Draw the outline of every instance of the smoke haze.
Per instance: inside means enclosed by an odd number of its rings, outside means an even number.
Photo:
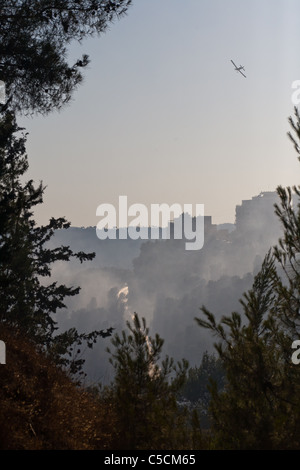
[[[219,318],[234,311],[241,312],[239,300],[244,292],[251,288],[253,277],[259,270],[264,257],[270,247],[276,244],[281,234],[279,222],[274,213],[274,205],[278,200],[277,193],[269,192],[258,195],[236,207],[236,224],[213,225],[210,217],[205,217],[205,239],[203,248],[198,251],[185,251],[185,240],[98,240],[95,227],[83,228],[71,227],[56,233],[51,243],[56,246],[61,244],[68,245],[75,251],[96,252],[96,258],[92,261],[81,264],[75,261],[56,264],[52,274],[54,279],[67,285],[81,287],[80,295],[68,299],[67,308],[60,311],[57,316],[59,327],[63,330],[74,327],[83,332],[114,327],[119,334],[134,311],[146,319],[152,336],[157,332],[165,340],[163,352],[178,360],[186,357],[191,366],[200,364],[203,352],[212,352],[214,339],[209,333],[196,325],[194,318],[200,315],[200,308],[204,305]],[[112,377],[106,349],[110,344],[110,338],[100,339],[93,349],[86,352],[85,371],[90,382],[108,382]]]

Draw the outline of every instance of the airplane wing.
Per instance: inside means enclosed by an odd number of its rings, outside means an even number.
[[[234,60],[231,60],[232,64],[237,68],[236,64],[232,61]]]
[[[247,78],[245,74],[240,70],[238,71],[246,78]]]

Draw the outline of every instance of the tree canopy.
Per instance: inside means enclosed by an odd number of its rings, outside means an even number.
[[[86,53],[73,64],[69,64],[67,56],[67,47],[73,41],[81,41],[87,37],[105,32],[111,22],[125,14],[132,0],[7,0],[0,3],[0,79],[5,82],[7,97],[10,104],[10,108],[23,113],[31,113],[38,112],[46,115],[54,108],[59,109],[71,99],[73,92],[83,79],[82,70],[90,62]]]
[[[24,183],[22,180],[28,168],[26,149],[26,136],[18,126],[12,113],[7,112],[0,118],[0,322],[20,330],[37,344],[45,349],[55,362],[69,367],[72,374],[77,374],[84,362],[75,352],[85,342],[90,348],[99,336],[106,336],[102,330],[80,335],[74,327],[65,333],[56,334],[57,324],[55,317],[57,310],[66,307],[65,298],[79,294],[80,287],[68,286],[53,281],[48,283],[44,279],[51,279],[52,264],[58,261],[68,261],[73,257],[81,262],[93,260],[95,253],[74,252],[69,246],[59,246],[51,249],[48,244],[56,230],[67,229],[71,224],[63,217],[56,219],[52,217],[47,225],[38,226],[33,217],[34,207],[43,202],[44,187],[41,183],[35,187],[32,179]]]
[[[261,268],[256,276],[252,287],[241,300],[244,315],[234,312],[217,322],[213,314],[202,306],[202,316],[195,319],[200,326],[211,330],[219,340],[215,345],[226,372],[226,389],[220,392],[215,385],[211,387],[212,398],[210,407],[213,419],[213,426],[217,447],[229,449],[297,449],[300,445],[300,367],[292,361],[293,343],[300,335],[300,266],[299,262],[300,248],[300,186],[284,188],[280,186],[276,189],[280,198],[280,203],[275,205],[275,211],[282,225],[283,235],[276,246],[267,253]],[[299,155],[300,117],[297,109],[295,109],[296,120],[289,118],[293,133],[288,133]]]
[[[53,263],[57,261],[69,261],[73,256],[81,262],[94,259],[94,253],[73,252],[69,246],[61,246],[50,250],[48,242],[57,230],[66,229],[71,225],[64,217],[50,219],[46,226],[38,226],[33,218],[35,205],[43,203],[44,186],[41,182],[37,187],[31,179],[24,183],[23,178],[28,168],[28,158],[26,152],[26,135],[17,125],[16,116],[17,112],[46,114],[55,109],[59,109],[71,99],[73,91],[82,80],[81,70],[89,63],[88,55],[84,55],[71,66],[67,59],[67,48],[72,41],[81,41],[86,37],[105,32],[109,24],[126,13],[132,0],[8,0],[0,2],[0,81],[5,84],[5,103],[1,94],[0,115],[0,321],[13,327],[20,329],[40,346],[59,364],[69,367],[70,372],[74,374],[80,371],[84,361],[78,356],[83,342],[90,348],[99,336],[111,335],[111,330],[79,334],[75,328],[55,336],[57,328],[55,317],[57,310],[65,307],[65,298],[79,294],[80,287],[58,285],[55,281],[47,283],[45,279],[50,278]]]

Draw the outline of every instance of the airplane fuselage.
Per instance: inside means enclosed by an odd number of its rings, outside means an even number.
[[[233,64],[236,71],[240,73],[246,78],[245,74],[241,71],[246,69],[243,68],[245,67],[241,65],[239,67],[232,61],[234,60],[231,60],[232,64]]]

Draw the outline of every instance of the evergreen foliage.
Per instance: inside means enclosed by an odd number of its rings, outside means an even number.
[[[125,14],[132,0],[16,0],[8,0],[0,3],[0,79],[5,82],[7,94],[11,109],[24,113],[31,113],[38,112],[46,115],[55,108],[59,109],[71,99],[73,92],[82,81],[82,70],[89,64],[89,57],[85,54],[72,65],[67,62],[67,46],[73,41],[80,41],[87,37],[105,32],[111,22]]]
[[[20,330],[44,350],[56,363],[69,368],[71,374],[82,373],[83,360],[79,355],[83,343],[92,348],[98,337],[111,335],[103,330],[80,334],[74,328],[56,336],[57,325],[54,316],[58,309],[65,307],[65,298],[79,294],[80,287],[59,285],[55,282],[46,283],[45,278],[50,278],[52,265],[57,261],[69,261],[73,256],[82,262],[94,259],[94,253],[73,252],[68,245],[50,249],[48,243],[55,231],[68,228],[71,224],[64,218],[51,218],[46,226],[37,226],[33,218],[34,207],[43,202],[44,185],[35,186],[32,180],[23,183],[23,177],[29,167],[25,148],[26,136],[16,124],[15,112],[46,114],[70,101],[73,92],[82,80],[81,70],[89,63],[87,54],[70,66],[67,60],[67,46],[73,41],[80,41],[87,37],[105,32],[110,22],[126,13],[132,0],[67,0],[10,0],[0,3],[0,79],[5,83],[7,102],[0,105],[0,322]]]
[[[26,136],[18,126],[14,114],[7,111],[1,115],[0,122],[0,322],[20,330],[46,351],[56,363],[67,367],[73,375],[81,371],[84,360],[73,354],[83,342],[90,348],[98,337],[106,335],[103,330],[80,334],[74,329],[55,336],[57,325],[54,316],[58,309],[65,307],[65,298],[79,294],[80,287],[71,287],[55,282],[46,283],[45,278],[50,278],[52,266],[56,261],[68,261],[73,257],[82,262],[94,259],[94,253],[73,252],[69,246],[62,246],[51,249],[47,244],[56,230],[67,229],[71,224],[64,218],[51,218],[48,225],[38,227],[33,217],[34,206],[43,202],[44,187],[41,182],[36,188],[32,180],[23,183],[22,179],[28,168],[28,163],[25,146]]]
[[[188,369],[187,379],[182,391],[182,394],[184,398],[194,403],[201,402],[202,406],[207,410],[209,403],[209,396],[208,387],[211,379],[217,383],[218,389],[223,389],[225,384],[225,378],[224,371],[221,360],[213,355],[208,354],[206,351],[203,355],[201,363],[199,366],[192,367]]]
[[[46,226],[37,226],[34,217],[34,208],[43,202],[44,185],[22,180],[28,169],[26,150],[26,134],[17,126],[15,112],[47,114],[69,102],[75,89],[82,81],[82,71],[90,62],[86,54],[71,66],[67,59],[67,47],[71,42],[104,32],[113,20],[126,13],[132,0],[9,0],[0,4],[0,79],[5,82],[8,101],[0,109],[0,331],[9,344],[8,355],[9,367],[2,368],[0,448],[21,449],[95,448],[171,450],[208,448],[227,449],[300,449],[300,367],[292,362],[292,342],[300,338],[300,186],[276,188],[281,202],[274,208],[282,225],[283,236],[267,254],[250,290],[241,298],[242,314],[235,312],[217,322],[214,315],[203,305],[201,318],[195,318],[198,325],[211,331],[219,340],[215,345],[219,359],[204,354],[201,366],[188,370],[187,360],[176,363],[170,358],[160,359],[164,340],[158,334],[151,338],[145,319],[135,314],[131,322],[126,322],[129,332],[123,331],[112,338],[113,350],[108,349],[115,374],[113,384],[98,393],[80,389],[52,364],[67,368],[72,377],[83,372],[82,346],[92,347],[99,337],[110,335],[113,328],[81,334],[74,328],[58,335],[55,313],[66,306],[65,299],[77,295],[80,288],[50,281],[53,262],[75,258],[82,263],[94,259],[94,253],[73,252],[68,245],[50,249],[48,244],[56,230],[66,229],[71,225],[64,217],[51,219]],[[203,438],[197,413],[191,414],[178,403],[182,394],[192,401],[200,400],[202,410],[209,410],[212,426],[208,437]],[[292,129],[288,134],[300,159],[300,115],[295,107],[295,118],[288,119]]]
[[[123,330],[121,335],[116,333],[111,341],[114,348],[113,352],[108,348],[110,359],[115,371],[114,381],[111,388],[111,397],[114,404],[117,419],[118,443],[120,449],[175,449],[187,444],[188,438],[188,431],[185,410],[180,410],[177,403],[177,396],[182,387],[185,380],[188,365],[187,361],[183,360],[175,364],[172,358],[166,357],[161,362],[160,358],[163,341],[157,333],[153,339],[149,334],[149,330],[143,317],[141,320],[135,312],[132,323],[127,322],[129,334]]]
[[[300,449],[300,368],[292,362],[292,343],[300,335],[299,310],[299,297],[300,275],[299,265],[300,221],[300,209],[299,200],[293,198],[293,193],[299,199],[300,190],[300,186],[292,188],[277,188],[281,203],[275,206],[275,210],[282,224],[283,236],[275,247],[267,253],[260,271],[255,278],[252,289],[246,293],[241,301],[244,316],[234,312],[217,323],[213,314],[202,306],[203,317],[195,319],[201,327],[210,329],[219,339],[216,349],[224,365],[227,383],[224,391],[218,391],[216,385],[211,387],[212,398],[211,407],[216,447],[228,449]],[[300,118],[297,110],[295,110],[296,121],[289,119],[296,136],[289,133],[299,154],[298,142],[300,135]]]
[[[211,397],[210,388],[211,382],[216,385],[217,390],[224,390],[226,377],[221,359],[209,354],[206,351],[203,355],[201,363],[199,366],[192,367],[188,369],[187,378],[185,383],[181,391],[181,396],[183,400],[187,402],[190,411],[194,411],[198,416],[199,421],[199,425],[203,429],[209,429],[211,426],[209,411]]]

